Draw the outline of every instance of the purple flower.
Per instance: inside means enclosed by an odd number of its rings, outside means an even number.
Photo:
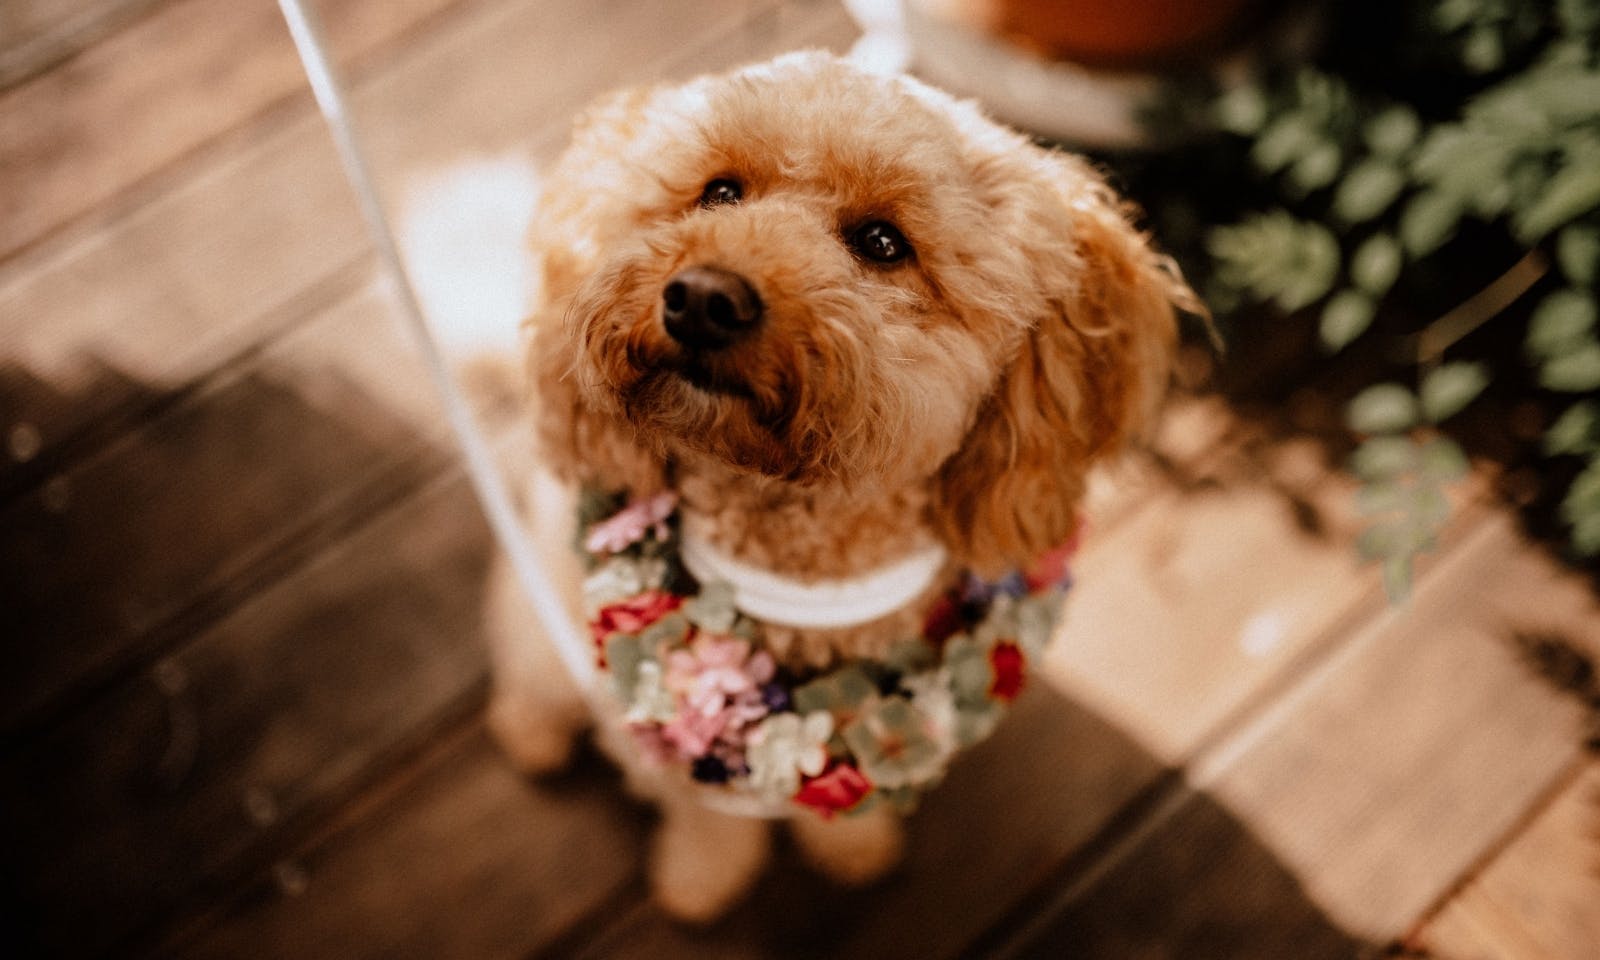
[[[987,605],[995,595],[996,591],[994,586],[973,574],[969,571],[964,573],[960,589],[960,599],[963,606],[980,607]]]
[[[761,691],[762,699],[769,711],[775,713],[790,710],[792,703],[787,687],[775,682],[770,682],[762,686]]]
[[[691,775],[694,780],[705,783],[721,784],[728,781],[730,772],[724,761],[715,756],[708,755],[696,758],[691,765]]]
[[[1014,571],[994,583],[994,589],[997,594],[1001,594],[1015,598],[1026,597],[1030,591],[1026,578],[1019,572]]]

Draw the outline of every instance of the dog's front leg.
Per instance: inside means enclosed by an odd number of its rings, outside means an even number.
[[[707,807],[689,790],[669,788],[656,798],[663,818],[653,841],[649,875],[654,897],[663,908],[678,919],[705,924],[719,918],[745,894],[767,863],[771,846],[770,825],[766,820],[720,813]]]
[[[790,831],[801,853],[810,864],[834,881],[847,886],[862,886],[880,879],[900,861],[904,845],[904,827],[901,817],[882,806],[864,813],[840,815],[827,819],[809,812],[798,814],[789,821]]]

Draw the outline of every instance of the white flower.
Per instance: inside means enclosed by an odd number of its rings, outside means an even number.
[[[747,783],[751,789],[770,799],[782,799],[794,795],[799,789],[802,776],[817,776],[825,769],[828,758],[827,743],[833,732],[833,716],[825,711],[817,711],[802,717],[794,712],[770,715],[756,727],[747,741],[746,758],[750,771]]]
[[[583,584],[583,595],[586,617],[591,618],[601,609],[649,590],[660,588],[665,579],[667,565],[658,558],[646,558],[614,557],[604,562],[586,577]]]
[[[941,669],[911,675],[901,681],[902,686],[911,692],[913,707],[926,718],[928,731],[943,750],[950,751],[955,745],[958,719],[955,699],[950,686],[949,670]]]
[[[627,558],[615,558],[602,564],[585,578],[583,588],[586,616],[592,618],[596,612],[605,607],[644,592],[643,572],[638,563]]]
[[[875,784],[886,789],[930,784],[941,777],[949,758],[949,749],[936,738],[928,718],[905,697],[891,695],[869,704],[841,731],[844,741],[854,753],[860,770]]]
[[[1017,613],[1017,644],[1030,658],[1040,656],[1052,638],[1060,616],[1062,604],[1059,594],[1046,594],[1025,599],[1019,602]]]

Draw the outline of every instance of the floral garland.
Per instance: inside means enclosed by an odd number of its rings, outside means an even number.
[[[781,668],[761,645],[761,624],[736,611],[729,584],[696,582],[679,562],[676,496],[670,492],[639,500],[587,492],[580,510],[579,530],[589,569],[584,591],[589,625],[599,661],[623,707],[625,723],[646,756],[662,764],[686,766],[690,777],[773,809],[792,802],[824,813],[860,812],[881,801],[909,811],[921,792],[939,783],[956,752],[987,737],[1026,682],[1029,658],[1039,655],[1050,638],[1070,576],[1068,566],[1076,541],[1046,553],[1032,568],[989,583],[968,573],[928,611],[921,635],[898,642],[883,661],[859,661],[801,676]]]

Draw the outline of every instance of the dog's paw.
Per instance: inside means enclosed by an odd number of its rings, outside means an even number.
[[[566,769],[572,758],[575,744],[582,722],[567,716],[554,716],[545,711],[531,710],[521,703],[509,697],[497,697],[491,701],[486,717],[487,726],[514,766],[522,773],[533,776],[547,775]]]
[[[770,848],[770,828],[766,821],[720,814],[708,810],[690,811],[669,811],[655,837],[649,875],[654,898],[663,909],[678,920],[696,924],[709,924],[724,915],[747,891],[766,864]]]
[[[790,822],[791,835],[805,860],[830,879],[842,885],[856,887],[868,885],[887,875],[901,860],[904,847],[904,828],[899,816],[884,811],[871,811],[855,816],[837,816],[829,820],[809,813],[794,817]]]

